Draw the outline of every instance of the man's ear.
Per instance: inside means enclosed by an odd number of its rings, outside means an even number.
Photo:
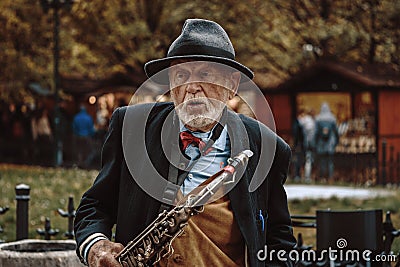
[[[239,72],[233,72],[231,75],[230,84],[230,88],[232,93],[230,95],[230,99],[231,99],[236,95],[240,82],[241,77],[241,73]]]

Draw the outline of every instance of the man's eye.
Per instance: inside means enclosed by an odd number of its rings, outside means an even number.
[[[213,77],[213,73],[209,71],[204,71],[200,73],[201,78],[206,79],[211,79],[209,78]]]
[[[185,81],[188,77],[188,74],[183,72],[177,72],[175,76],[177,80],[181,81]]]

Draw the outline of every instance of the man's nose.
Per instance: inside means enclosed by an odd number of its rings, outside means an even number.
[[[195,94],[200,91],[201,91],[201,87],[199,83],[197,82],[189,82],[186,87],[186,91],[189,93]]]

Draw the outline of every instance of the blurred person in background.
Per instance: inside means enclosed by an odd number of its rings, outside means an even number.
[[[330,183],[334,173],[334,167],[333,156],[335,152],[335,149],[339,141],[339,136],[335,117],[332,113],[328,104],[325,101],[321,106],[321,110],[316,119],[316,128],[315,139],[316,151],[318,159],[319,165],[319,178],[324,180],[328,178]]]
[[[81,167],[86,168],[88,157],[92,148],[92,138],[95,132],[94,123],[92,117],[88,114],[84,105],[80,105],[80,112],[74,116],[72,126],[74,137],[74,143],[78,166]]]
[[[5,122],[9,124],[8,128],[1,129],[4,131],[9,133],[6,133],[9,139],[6,142],[5,147],[6,145],[5,154],[9,161],[17,163],[23,163],[27,162],[29,155],[29,151],[31,140],[31,135],[29,114],[27,114],[27,110],[26,106],[22,103],[16,103],[18,104],[11,103],[9,106],[9,111],[5,115]]]
[[[34,143],[35,158],[39,159],[39,164],[44,165],[50,165],[52,164],[51,160],[52,156],[53,135],[49,120],[48,113],[47,109],[43,108],[37,110],[35,115],[31,120],[31,124],[32,136]]]
[[[101,160],[101,151],[102,145],[105,140],[107,130],[109,123],[109,119],[110,115],[105,101],[99,101],[97,107],[95,125],[95,133],[92,139],[92,148],[90,152],[86,161],[85,162],[86,168],[99,169]]]
[[[316,127],[312,109],[307,109],[302,111],[299,117],[299,123],[302,129],[303,133],[303,145],[305,161],[304,162],[304,172],[305,182],[309,183],[311,181],[312,167],[314,160],[315,136]]]
[[[293,120],[292,129],[293,138],[292,151],[292,164],[293,168],[292,172],[293,178],[295,182],[300,182],[301,180],[301,167],[303,163],[304,159],[304,136],[303,129],[299,121],[299,116],[294,116]]]

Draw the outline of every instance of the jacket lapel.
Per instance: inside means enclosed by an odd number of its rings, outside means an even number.
[[[251,173],[254,173],[254,169],[253,171],[246,168],[239,182],[228,194],[236,221],[243,236],[249,250],[250,254],[252,254],[257,250],[262,248],[263,244],[261,244],[262,240],[258,232],[256,219],[257,209],[257,202],[252,193],[251,195],[248,189],[251,177]],[[248,133],[247,132],[243,122],[236,113],[228,112],[228,116],[227,121],[229,137],[231,140],[231,156],[235,156],[242,151],[250,148]]]

